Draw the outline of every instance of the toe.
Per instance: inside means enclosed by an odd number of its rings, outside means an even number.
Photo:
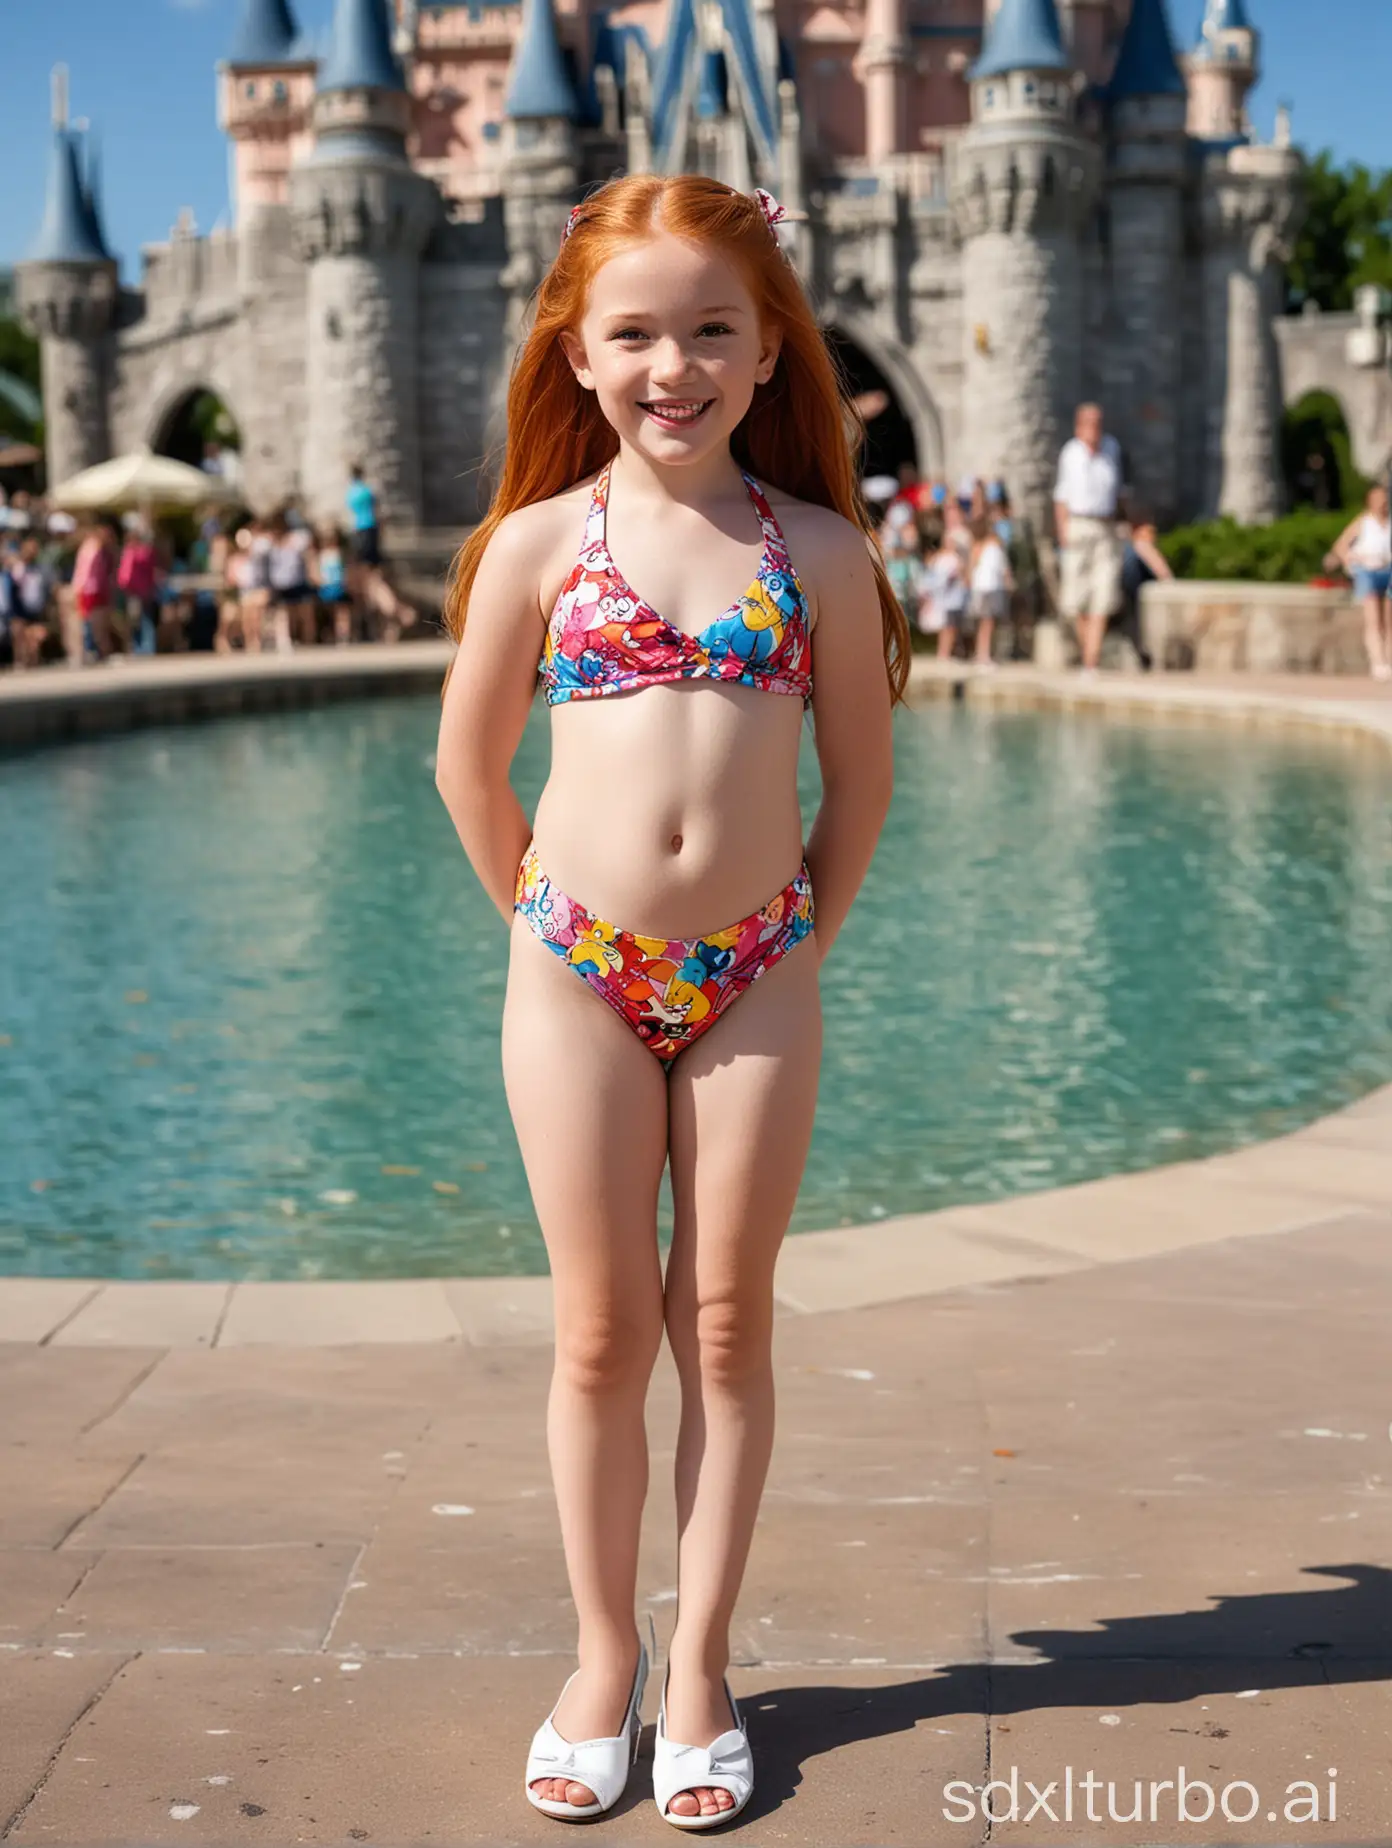
[[[668,1811],[683,1816],[694,1816],[700,1813],[699,1799],[694,1791],[684,1790],[673,1796],[668,1805]]]
[[[576,1807],[584,1807],[594,1804],[597,1800],[593,1792],[587,1787],[577,1782],[571,1781],[564,1784],[564,1798]]]

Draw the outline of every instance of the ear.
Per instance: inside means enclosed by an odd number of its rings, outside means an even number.
[[[570,329],[560,332],[558,337],[566,358],[579,384],[587,391],[593,391],[595,387],[593,374],[588,366],[583,342]]]
[[[760,355],[756,371],[756,383],[761,384],[768,383],[772,376],[781,350],[783,335],[781,327],[771,326],[763,330]]]

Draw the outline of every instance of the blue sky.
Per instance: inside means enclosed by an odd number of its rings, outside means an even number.
[[[199,228],[206,231],[227,209],[227,144],[216,125],[215,64],[232,37],[239,0],[8,0],[3,38],[6,81],[0,126],[0,266],[21,257],[38,231],[47,154],[50,67],[62,60],[71,68],[72,115],[90,117],[101,139],[106,224],[127,281],[138,279],[140,245],[164,240],[182,205],[192,207]],[[1308,0],[1247,0],[1262,39],[1264,76],[1253,102],[1258,130],[1269,135],[1277,101],[1293,102],[1295,138],[1309,150],[1330,146],[1339,157],[1392,165],[1392,128],[1385,98],[1392,75],[1392,4],[1387,0],[1331,0],[1313,11]],[[1173,28],[1181,44],[1193,41],[1203,0],[1168,0]],[[291,0],[300,23],[315,27],[329,18],[333,0]]]

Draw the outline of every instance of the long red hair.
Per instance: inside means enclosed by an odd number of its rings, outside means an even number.
[[[579,326],[596,271],[620,249],[652,238],[655,229],[718,249],[740,268],[765,324],[782,330],[781,351],[770,381],[756,387],[750,408],[730,438],[733,456],[753,477],[799,499],[834,509],[873,538],[874,531],[859,489],[858,462],[865,432],[794,269],[781,252],[757,200],[708,177],[635,175],[613,180],[588,197],[537,292],[533,325],[515,360],[508,389],[504,467],[492,504],[455,559],[444,607],[445,626],[456,643],[462,636],[473,578],[491,536],[505,515],[558,494],[598,471],[618,451],[618,437],[601,412],[596,395],[579,386],[558,337]],[[881,611],[886,666],[893,702],[901,701],[909,674],[911,645],[908,622],[886,578],[877,547],[871,546]]]

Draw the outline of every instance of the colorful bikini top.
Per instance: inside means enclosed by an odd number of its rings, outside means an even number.
[[[798,697],[809,707],[812,691],[809,611],[806,596],[792,566],[785,539],[760,485],[746,473],[742,477],[763,529],[764,550],[754,582],[730,607],[696,635],[674,627],[642,600],[623,579],[606,545],[606,518],[611,462],[596,480],[580,554],[559,593],[549,622],[539,668],[548,704],[595,697],[683,679],[707,678]]]

